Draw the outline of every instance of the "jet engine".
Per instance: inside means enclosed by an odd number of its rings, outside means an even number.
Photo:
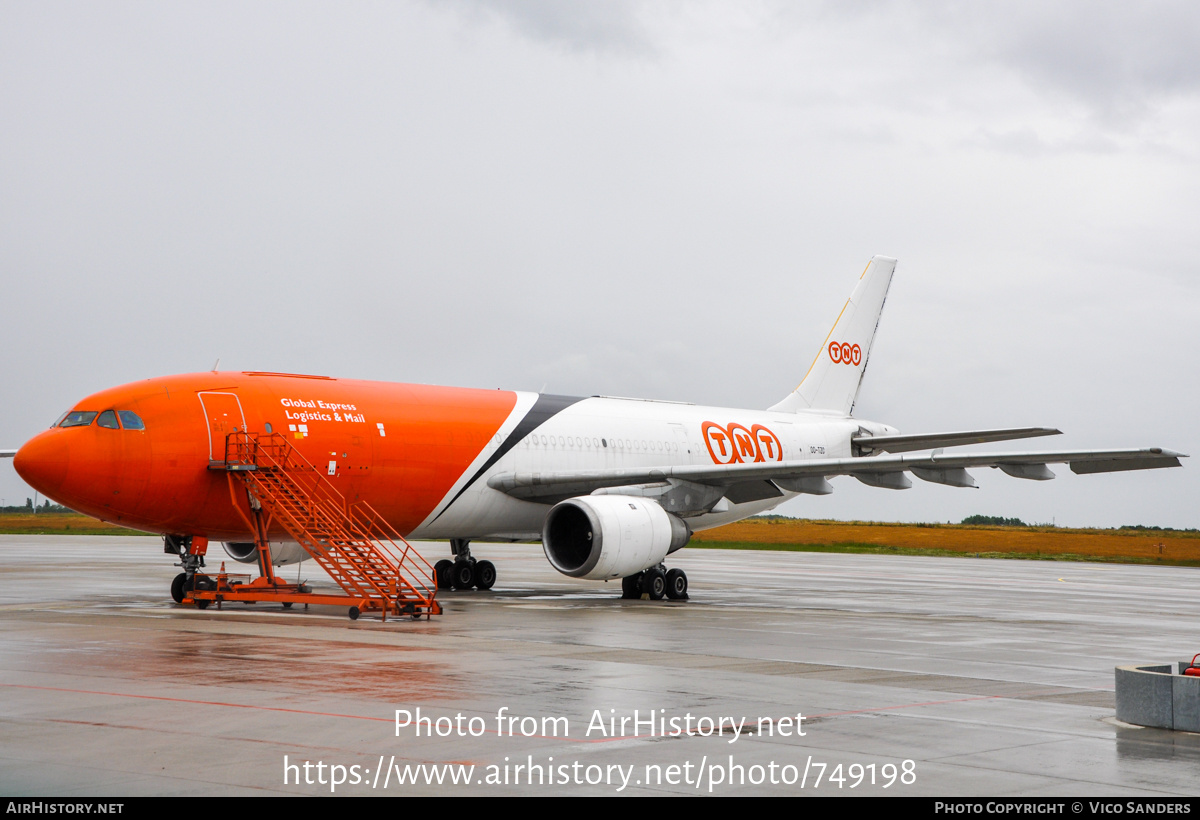
[[[311,556],[296,542],[276,542],[270,544],[270,550],[274,567],[297,563],[307,559]],[[240,563],[257,563],[257,548],[253,542],[223,542],[222,546],[229,557]]]
[[[555,569],[568,576],[592,580],[604,580],[631,576],[660,563],[666,555],[684,546],[691,537],[691,530],[683,520],[668,513],[654,501],[641,497],[614,495],[594,495],[567,499],[554,506],[547,516],[543,530],[543,547],[548,560]]]

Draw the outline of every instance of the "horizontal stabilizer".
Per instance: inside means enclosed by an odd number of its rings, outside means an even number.
[[[0,450],[0,458],[13,458],[18,450],[12,449],[10,450]]]
[[[884,452],[892,453],[909,452],[942,447],[948,447],[1062,434],[1060,430],[1052,428],[1032,427],[923,434],[878,436],[862,435],[852,437],[852,444],[865,454]]]

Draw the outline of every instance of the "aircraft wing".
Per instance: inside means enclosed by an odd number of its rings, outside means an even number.
[[[13,449],[7,450],[0,450],[0,458],[11,458],[15,456],[17,450]]]
[[[1060,430],[1054,428],[1024,427],[984,430],[940,433],[879,436],[861,435],[852,437],[852,443],[866,454],[873,452],[895,453],[928,450],[934,448],[956,446],[1061,434]]]
[[[1184,454],[1160,448],[1137,449],[945,454],[941,452],[779,462],[674,466],[655,468],[625,468],[537,473],[501,473],[488,478],[488,486],[517,498],[545,502],[591,493],[600,489],[673,480],[717,487],[734,487],[751,483],[775,482],[786,489],[799,489],[797,481],[822,479],[838,475],[852,475],[869,485],[898,489],[911,486],[904,474],[909,471],[928,481],[956,486],[975,486],[965,468],[996,467],[1015,477],[1042,480],[1055,477],[1044,465],[1065,463],[1077,474],[1178,467]],[[830,490],[806,489],[800,491],[822,494]],[[783,494],[775,490],[759,498]]]

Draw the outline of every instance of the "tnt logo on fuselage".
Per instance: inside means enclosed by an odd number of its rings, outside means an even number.
[[[776,461],[783,461],[782,445],[777,435],[764,426],[756,424],[749,428],[737,423],[731,423],[725,426],[709,421],[702,424],[701,432],[711,457],[715,463],[721,464]]]

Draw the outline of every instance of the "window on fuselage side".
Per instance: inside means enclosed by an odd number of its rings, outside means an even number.
[[[119,426],[115,410],[110,409],[102,412],[96,422],[97,426],[108,429],[119,429]]]

